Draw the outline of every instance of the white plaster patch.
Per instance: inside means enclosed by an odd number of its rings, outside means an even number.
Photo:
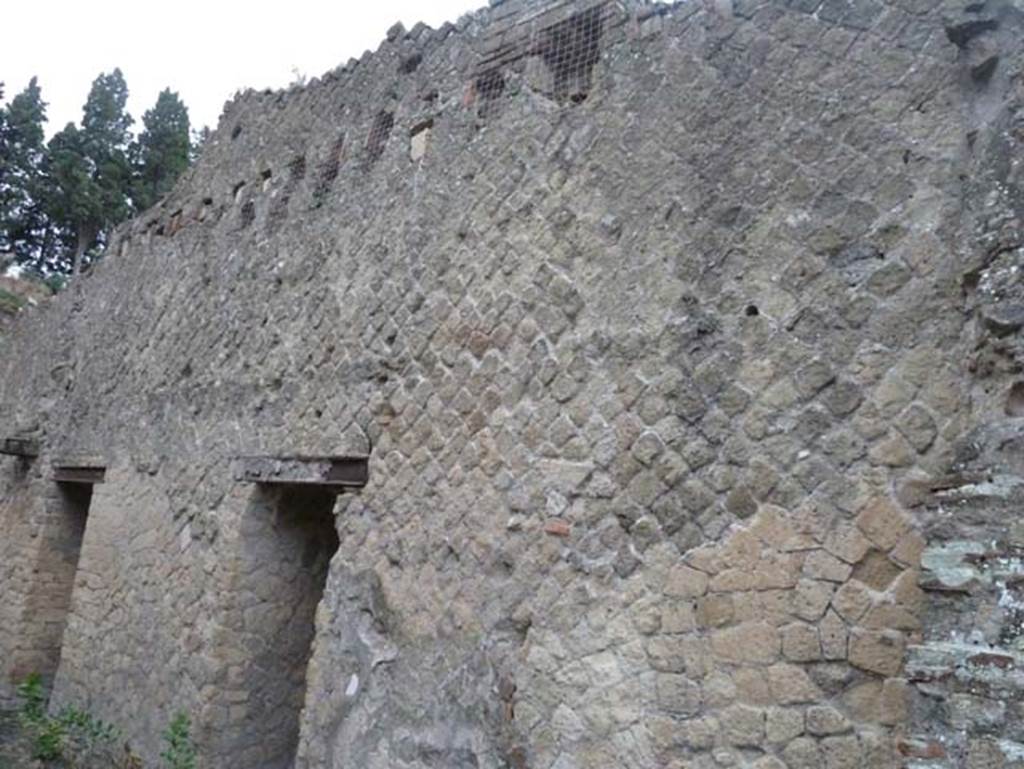
[[[191,525],[187,524],[182,530],[179,535],[179,548],[182,553],[188,548],[191,543],[192,538],[191,531]]]
[[[358,693],[360,683],[358,675],[354,674],[350,678],[345,692],[347,697],[352,698]]]

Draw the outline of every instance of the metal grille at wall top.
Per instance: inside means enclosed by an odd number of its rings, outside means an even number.
[[[474,77],[472,86],[479,113],[483,118],[494,112],[498,101],[508,89],[510,76],[525,76],[536,89],[563,103],[580,103],[587,98],[593,85],[593,69],[600,59],[602,48],[614,33],[624,27],[628,17],[627,11],[616,0],[601,0],[581,3],[577,0],[566,0],[551,4],[527,14],[511,9],[503,15],[499,13],[492,21]]]

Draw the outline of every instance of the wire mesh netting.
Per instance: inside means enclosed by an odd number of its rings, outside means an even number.
[[[554,4],[524,20],[503,27],[498,19],[499,31],[493,34],[477,69],[472,86],[472,94],[479,116],[485,118],[496,113],[499,108],[499,100],[508,93],[509,76],[525,75],[533,87],[561,103],[579,103],[587,99],[593,87],[594,67],[600,60],[602,47],[609,29],[623,22],[624,17],[619,4],[611,0],[592,2],[581,9],[579,3],[571,1]]]
[[[296,189],[306,176],[307,168],[307,157],[303,154],[294,156],[288,165],[288,175],[284,186],[271,205],[267,219],[266,230],[268,234],[273,234],[281,228],[287,218],[290,201]]]
[[[340,172],[341,163],[344,157],[345,133],[340,133],[328,150],[326,157],[320,163],[317,170],[317,176],[313,191],[313,203],[317,208],[325,201],[332,187]]]
[[[384,153],[394,125],[394,117],[392,113],[385,111],[380,111],[375,118],[366,142],[366,165],[370,166],[380,159]]]
[[[505,91],[506,83],[504,76],[500,68],[495,68],[480,75],[476,78],[474,86],[478,101],[478,116],[486,118],[497,112],[498,108],[498,101]]]
[[[554,78],[554,95],[561,101],[583,101],[591,90],[593,69],[600,58],[600,47],[604,29],[606,6],[597,6],[574,16],[566,21],[540,33],[535,52],[542,56]]]

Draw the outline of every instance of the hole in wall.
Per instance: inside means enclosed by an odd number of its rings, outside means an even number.
[[[755,317],[760,315],[759,309],[756,305],[752,304],[746,307],[744,313],[748,317]]]
[[[394,118],[392,113],[385,111],[380,111],[375,118],[368,137],[366,147],[368,164],[373,164],[383,156],[394,125]]]
[[[240,123],[234,126],[231,132],[231,140],[236,140],[241,134],[243,129]]]
[[[342,132],[332,144],[327,155],[319,165],[317,176],[312,195],[314,208],[323,204],[340,172],[341,164],[344,158],[345,136]]]
[[[432,118],[423,121],[415,125],[410,132],[410,136],[414,137],[424,132],[432,129],[434,125],[434,121]]]
[[[415,125],[410,133],[410,156],[413,161],[417,161],[425,157],[434,123],[433,119],[428,119]]]
[[[258,744],[262,768],[285,769],[292,767],[299,738],[300,714],[305,701],[306,675],[314,638],[316,610],[324,594],[330,561],[339,546],[334,517],[335,491],[314,487],[288,486],[272,488],[260,487],[255,490],[244,531],[242,578],[239,592],[249,606],[242,614],[241,647],[252,652],[242,664],[241,678],[247,697],[247,708],[233,724],[235,749]]]
[[[554,93],[557,99],[577,104],[582,103],[588,96],[592,87],[592,75],[594,67],[600,59],[600,46],[604,31],[605,18],[603,6],[598,6],[577,14],[545,31],[541,46],[542,56],[554,79]]]
[[[417,52],[404,58],[398,67],[401,74],[411,74],[417,70],[421,63],[423,58],[421,53]]]
[[[255,201],[247,200],[240,209],[239,218],[239,228],[244,229],[252,225],[256,217]]]
[[[305,177],[307,165],[305,154],[295,156],[288,164],[289,175],[289,179],[293,182],[301,181]]]
[[[1024,417],[1024,382],[1017,382],[1013,384],[1008,393],[1005,407],[1006,415],[1013,417]]]
[[[486,118],[496,114],[499,108],[499,101],[506,89],[506,81],[501,69],[493,69],[479,75],[474,82],[475,95],[478,101],[477,115],[481,118]]]
[[[288,179],[280,195],[274,199],[271,205],[266,224],[266,230],[268,234],[273,234],[280,229],[287,217],[289,204],[294,191],[306,176],[307,166],[306,156],[302,154],[294,156],[288,165]]]

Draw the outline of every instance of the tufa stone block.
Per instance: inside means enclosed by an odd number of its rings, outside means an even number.
[[[910,524],[904,512],[886,497],[876,497],[868,503],[856,519],[857,526],[864,534],[870,540],[880,549],[887,552],[896,546],[905,533],[909,530]]]
[[[894,676],[901,670],[906,646],[904,634],[893,631],[868,631],[856,629],[851,634],[849,645],[849,660],[854,666],[866,671],[885,676]]]

